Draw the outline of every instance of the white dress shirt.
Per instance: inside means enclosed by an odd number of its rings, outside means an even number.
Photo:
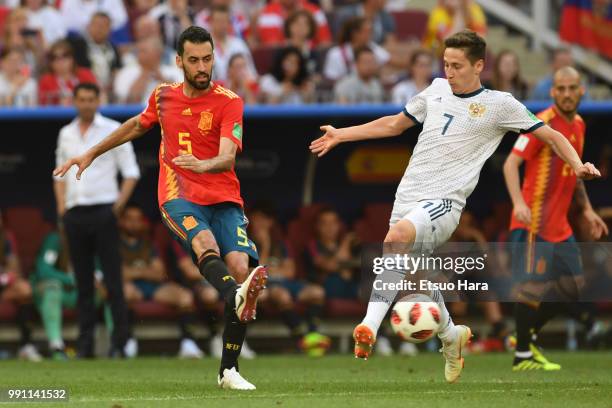
[[[119,198],[119,189],[117,176],[120,171],[122,178],[139,178],[140,172],[136,160],[132,144],[128,142],[113,149],[98,157],[83,173],[80,180],[76,179],[77,166],[73,166],[63,178],[55,177],[57,181],[64,181],[66,186],[66,210],[78,206],[82,206],[114,203]],[[121,125],[119,122],[105,117],[100,114],[96,114],[93,122],[83,136],[79,129],[79,119],[77,118],[60,130],[56,152],[56,162],[58,167],[69,159],[83,154],[91,147],[97,144]]]

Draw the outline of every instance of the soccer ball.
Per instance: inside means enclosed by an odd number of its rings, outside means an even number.
[[[393,330],[402,340],[413,343],[422,343],[432,338],[438,331],[440,327],[440,320],[441,312],[439,306],[427,296],[423,294],[411,294],[399,300],[394,306],[391,313],[391,325]]]

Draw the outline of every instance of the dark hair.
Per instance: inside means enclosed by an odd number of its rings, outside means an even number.
[[[283,61],[289,56],[293,54],[297,55],[299,60],[299,65],[297,75],[292,81],[293,85],[300,86],[308,79],[308,73],[306,65],[306,60],[298,48],[290,46],[281,49],[276,56],[270,73],[275,77],[277,81],[282,82],[285,76],[283,68]]]
[[[214,51],[214,44],[210,33],[205,29],[201,27],[194,26],[190,26],[181,33],[178,40],[177,45],[177,51],[178,55],[182,56],[184,52],[184,44],[188,41],[192,43],[199,44],[209,42]]]
[[[352,37],[354,33],[360,30],[367,21],[366,17],[355,17],[349,19],[343,23],[338,38],[338,42],[340,45],[351,42]]]
[[[241,58],[246,60],[246,58],[244,54],[240,53],[235,53],[237,54],[234,54],[229,58],[227,66],[228,68],[232,66],[233,62],[237,59]]]
[[[310,31],[307,38],[309,39],[313,39],[316,33],[317,27],[316,22],[313,16],[309,11],[305,10],[298,10],[287,17],[284,24],[284,35],[286,39],[290,38],[290,28],[293,23],[299,18],[303,16],[307,18]]]
[[[367,53],[374,54],[373,50],[370,47],[366,46],[361,46],[363,47],[358,47],[358,48],[354,50],[354,59],[355,63],[356,63],[362,54]]]
[[[520,62],[518,56],[515,52],[511,50],[507,49],[500,51],[496,57],[494,65],[491,83],[494,89],[499,90],[500,88],[501,75],[500,74],[500,64],[503,57],[507,55],[513,55],[517,62],[518,68],[516,75],[511,79],[512,85],[516,90],[521,90],[522,88],[527,86],[525,82],[520,75]],[[514,95],[518,98],[521,97],[518,95]]]
[[[416,63],[418,59],[422,56],[424,56],[428,58],[433,61],[433,54],[429,51],[425,49],[416,49],[412,54],[410,58],[409,65],[411,69]]]
[[[94,83],[86,82],[81,83],[77,84],[73,90],[73,96],[76,97],[79,91],[82,90],[91,91],[95,93],[96,97],[99,97],[100,93],[100,89],[98,85]]]
[[[90,21],[93,20],[94,17],[101,17],[105,18],[110,22],[112,22],[112,20],[109,14],[103,11],[97,11],[91,16]]]
[[[484,62],[486,53],[486,42],[480,35],[470,30],[463,30],[447,38],[444,42],[445,48],[455,48],[462,49],[469,60],[473,64],[482,59]]]

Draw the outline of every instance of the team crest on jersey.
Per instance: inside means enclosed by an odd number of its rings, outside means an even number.
[[[468,108],[469,114],[472,117],[482,117],[486,111],[486,107],[482,104],[480,103],[474,102],[470,104]]]
[[[202,131],[209,131],[212,127],[213,115],[214,114],[208,111],[205,111],[200,113],[200,119],[198,124],[198,128]]]

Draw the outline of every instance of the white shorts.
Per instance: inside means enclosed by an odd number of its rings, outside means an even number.
[[[390,220],[390,227],[402,219],[408,220],[415,226],[416,232],[415,243],[412,249],[415,252],[427,255],[448,240],[458,225],[462,210],[462,208],[451,200],[447,199],[434,199],[408,203],[395,201]]]

